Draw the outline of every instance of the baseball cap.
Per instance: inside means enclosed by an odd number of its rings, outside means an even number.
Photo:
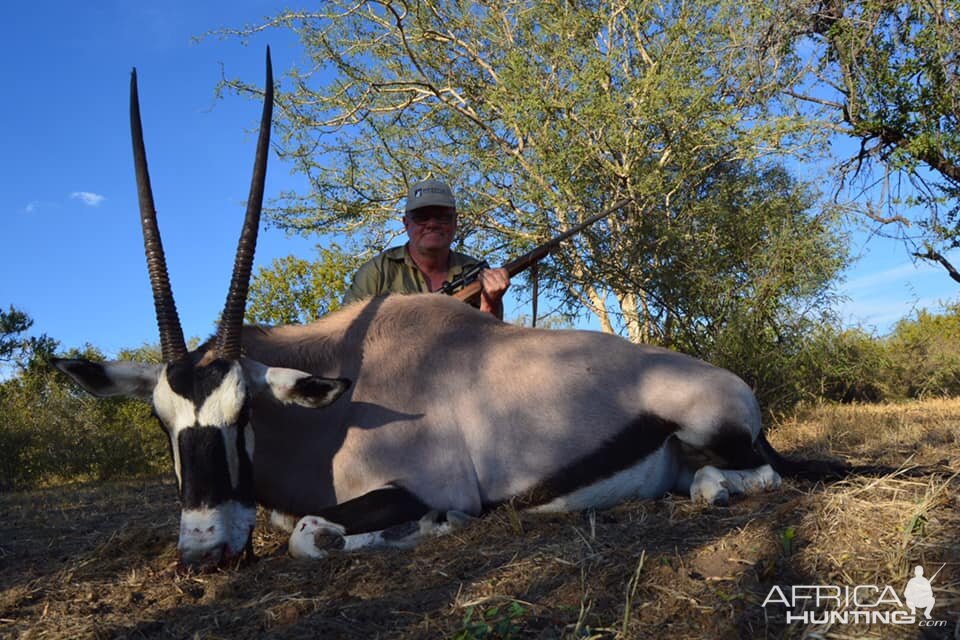
[[[410,188],[405,207],[405,213],[416,209],[429,206],[441,206],[456,209],[456,203],[450,187],[444,182],[433,179],[430,179],[413,184]]]

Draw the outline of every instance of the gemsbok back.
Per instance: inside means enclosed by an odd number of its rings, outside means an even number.
[[[803,466],[778,456],[761,433],[761,412],[751,389],[733,373],[688,356],[595,332],[537,330],[508,325],[447,296],[431,294],[381,297],[359,302],[308,325],[269,328],[242,326],[264,189],[273,99],[273,81],[268,48],[265,96],[251,188],[227,299],[216,335],[195,351],[187,350],[169,282],[149,180],[140,118],[135,70],[131,79],[131,125],[143,234],[164,365],[58,359],[55,365],[96,396],[131,395],[151,402],[170,443],[182,510],[178,548],[182,565],[209,569],[250,553],[257,503],[280,513],[292,532],[289,548],[294,557],[322,558],[330,549],[409,544],[424,534],[434,534],[510,500],[523,509],[570,510],[603,507],[633,497],[652,498],[677,490],[709,504],[725,503],[730,495],[778,488],[781,473],[800,472]]]

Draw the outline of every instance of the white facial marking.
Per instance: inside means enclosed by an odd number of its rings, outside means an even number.
[[[248,423],[244,428],[244,440],[246,453],[250,462],[252,463],[254,458],[255,440],[254,430],[253,429],[252,424]]]
[[[174,463],[174,468],[178,483],[182,487],[182,477],[180,456],[178,442],[178,436],[181,431],[192,426],[195,422],[196,411],[192,401],[176,393],[169,385],[166,374],[166,367],[164,367],[153,393],[153,406],[157,414],[168,430],[168,434],[171,440]]]
[[[236,424],[243,406],[246,395],[246,389],[240,364],[234,362],[215,391],[207,397],[198,413],[197,421],[200,426],[219,428],[223,438],[232,487],[237,488],[239,479],[239,465],[237,445],[237,429]]]
[[[225,551],[228,557],[234,557],[243,551],[256,520],[256,507],[247,506],[234,501],[229,501],[214,508],[183,510],[181,514],[180,532],[178,550],[183,560],[187,562],[198,562],[204,560],[209,554],[217,552],[218,548],[225,546]]]
[[[197,415],[198,423],[202,426],[211,426],[215,427],[236,424],[246,396],[246,391],[241,366],[234,362],[216,390],[205,399]]]

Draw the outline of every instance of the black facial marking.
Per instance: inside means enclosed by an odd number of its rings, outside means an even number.
[[[181,431],[178,438],[181,466],[181,499],[183,509],[195,509],[203,507],[214,507],[224,503],[234,497],[231,482],[224,441],[220,429],[209,427],[192,427]]]
[[[244,503],[254,504],[254,479],[253,464],[246,451],[246,425],[250,424],[250,407],[245,403],[241,411],[238,422],[237,435],[238,467],[238,484],[234,491],[234,498]]]
[[[169,385],[178,395],[193,400],[199,408],[207,398],[219,388],[231,368],[231,363],[223,360],[215,360],[204,366],[195,366],[193,362],[185,361],[175,362],[168,365],[166,374]]]
[[[166,378],[169,385],[174,392],[183,397],[192,399],[193,395],[194,379],[194,366],[192,362],[179,361],[168,364],[166,370]]]
[[[393,486],[373,491],[340,504],[320,510],[315,514],[330,522],[343,526],[348,534],[378,531],[419,519],[430,510],[416,495],[399,486]]]
[[[641,414],[624,429],[600,447],[586,454],[539,483],[513,502],[519,508],[527,508],[541,505],[612,476],[634,465],[658,449],[680,426],[653,414]],[[487,510],[498,505],[484,505]]]
[[[222,360],[216,360],[205,366],[196,368],[195,371],[194,399],[198,407],[222,385],[223,381],[232,368],[233,363]]]

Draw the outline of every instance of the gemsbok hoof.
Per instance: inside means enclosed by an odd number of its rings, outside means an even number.
[[[345,529],[341,526],[329,522],[320,517],[306,516],[299,520],[289,540],[289,551],[291,556],[298,559],[321,559],[327,556],[331,551],[344,549],[345,543]]]

